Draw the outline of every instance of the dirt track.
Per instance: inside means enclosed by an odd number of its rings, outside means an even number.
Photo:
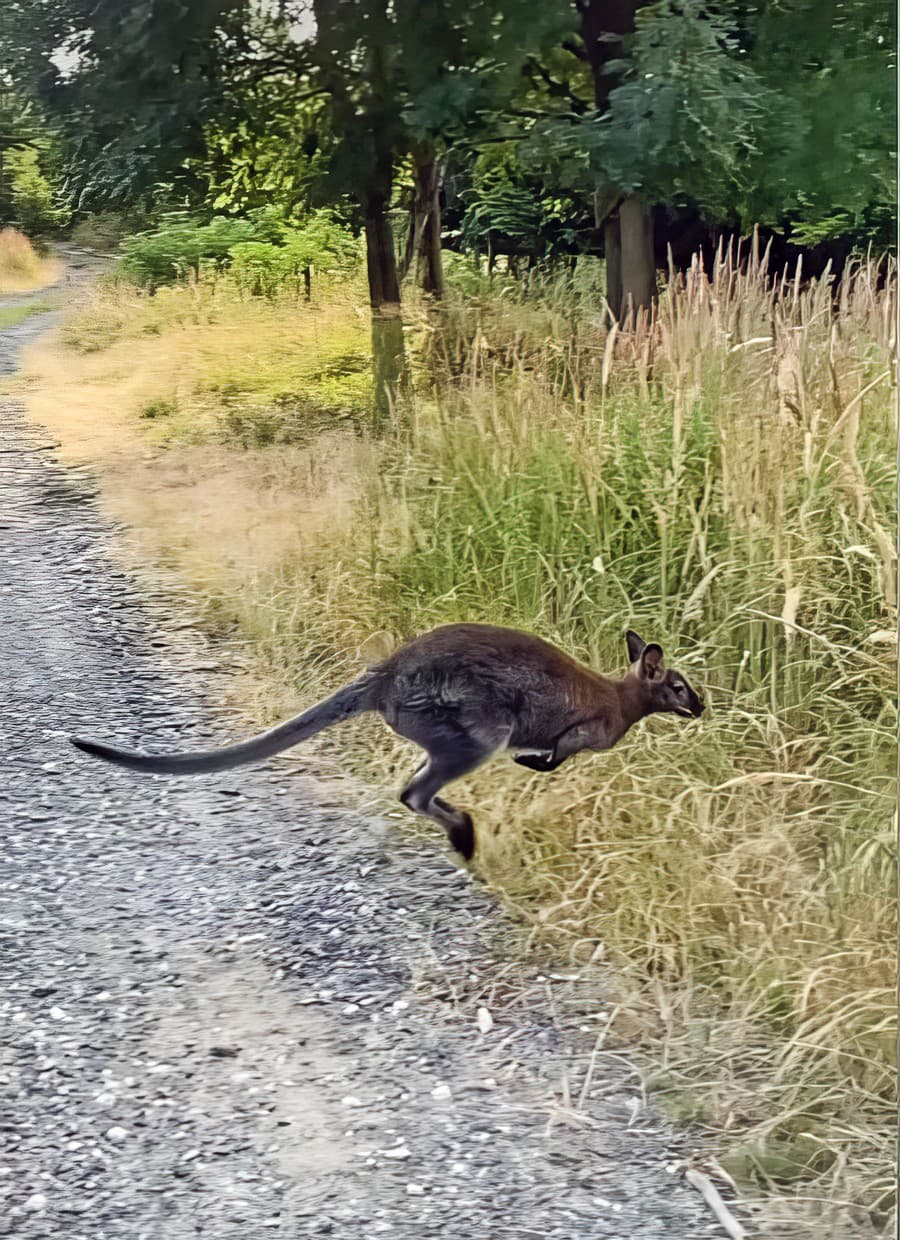
[[[216,651],[185,625],[173,599],[143,592],[111,554],[117,535],[96,510],[89,477],[57,466],[46,434],[28,426],[16,402],[0,401],[0,647],[4,656],[0,741],[4,830],[0,916],[5,1034],[0,1067],[4,1106],[0,1235],[73,1240],[255,1240],[265,1236],[428,1237],[690,1238],[725,1234],[673,1166],[686,1146],[640,1099],[635,1071],[620,1057],[598,1054],[582,1099],[595,1034],[566,1032],[585,1002],[585,985],[506,965],[496,949],[505,916],[452,861],[443,838],[419,844],[380,823],[320,803],[278,763],[221,777],[173,781],[135,777],[77,755],[65,739],[71,732],[167,747],[229,738],[228,721],[214,706],[222,681]],[[49,325],[42,315],[0,337],[0,373],[13,369],[21,345]],[[601,993],[577,1022],[600,1031],[608,1007]],[[491,1011],[493,1030],[478,1031],[478,1007]]]

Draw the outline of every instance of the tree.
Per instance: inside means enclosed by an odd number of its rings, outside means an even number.
[[[205,184],[204,199],[215,209],[239,214],[265,208],[280,213],[287,222],[299,222],[324,200],[346,217],[348,225],[358,224],[347,198],[336,199],[320,192],[333,155],[334,140],[329,128],[326,101],[301,77],[287,73],[248,76],[245,81],[232,80],[217,114],[207,125],[205,153],[194,161],[194,174]]]
[[[328,99],[331,127],[338,139],[328,176],[337,194],[349,191],[362,208],[367,248],[367,267],[371,305],[376,311],[385,305],[400,305],[400,289],[389,217],[397,152],[403,146],[402,105],[397,70],[398,54],[392,38],[392,22],[387,0],[363,0],[352,4],[339,0],[312,0],[317,32],[309,47],[316,82]]]
[[[544,27],[541,22],[524,20],[529,8],[523,0],[478,0],[462,8],[444,0],[312,0],[317,30],[309,42],[313,80],[328,100],[329,126],[335,142],[327,178],[332,196],[349,194],[361,207],[365,231],[377,390],[389,404],[403,377],[402,326],[399,319],[400,275],[389,216],[398,168],[408,159],[413,163],[415,184],[405,265],[415,266],[425,289],[437,297],[442,293],[440,194],[442,158],[448,144],[477,122],[489,99],[497,99],[512,64],[520,64],[529,40]]]
[[[275,199],[287,218],[325,204],[366,233],[371,302],[374,308],[399,304],[401,277],[407,269],[434,295],[441,294],[441,186],[448,157],[473,185],[475,167],[489,149],[519,147],[519,168],[510,183],[529,191],[539,169],[543,201],[593,199],[596,227],[604,232],[610,306],[616,315],[651,302],[656,288],[650,223],[653,204],[695,209],[717,224],[746,227],[761,221],[808,241],[839,235],[888,237],[894,203],[894,13],[887,0],[662,0],[544,0],[476,0],[463,7],[441,0],[207,0],[8,0],[0,16],[0,53],[29,100],[37,104],[58,134],[72,200],[83,208],[169,203],[241,211]],[[398,269],[391,220],[402,199],[410,210],[404,258]]]
[[[783,0],[760,7],[734,5],[749,63],[773,102],[767,118],[759,118],[754,148],[748,155],[734,206],[743,228],[763,222],[789,231],[801,245],[846,235],[863,245],[870,241],[889,247],[895,243],[897,102],[896,89],[897,12],[893,0]]]
[[[372,306],[399,301],[400,286],[393,240],[387,220],[399,167],[412,163],[414,190],[405,267],[417,266],[426,290],[439,295],[443,282],[440,264],[440,189],[443,161],[448,147],[484,127],[486,117],[500,113],[526,58],[548,40],[548,31],[561,29],[560,12],[552,5],[537,11],[525,0],[476,0],[462,8],[444,0],[313,0],[317,31],[310,44],[314,78],[329,99],[330,125],[336,144],[330,175],[332,193],[350,193],[363,208],[368,245]]]
[[[648,5],[575,0],[579,30],[562,44],[578,64],[566,65],[558,56],[545,62],[546,95],[532,107],[533,118],[523,141],[523,162],[541,164],[552,184],[595,194],[597,222],[604,224],[609,304],[614,314],[650,301],[654,284],[649,204],[696,209],[711,223],[748,232],[757,224],[769,225],[803,244],[839,236],[892,244],[895,195],[895,14],[888,0],[782,0],[753,4],[738,0],[664,0]],[[594,94],[589,100],[585,73]]]
[[[34,150],[38,139],[38,134],[30,108],[13,93],[10,82],[0,79],[0,226],[13,221],[16,215],[15,200],[14,167],[15,155]]]
[[[414,176],[414,190],[404,266],[417,264],[425,291],[440,295],[443,283],[441,267],[441,187],[448,156],[454,149],[472,149],[482,137],[493,142],[518,91],[524,64],[559,36],[564,24],[553,4],[540,10],[522,0],[478,0],[461,11],[447,0],[405,1],[395,6],[403,43],[408,49],[405,65],[406,100],[403,115],[409,136]]]
[[[225,23],[246,9],[245,0],[152,0],[7,0],[0,24],[0,50],[24,91],[37,101],[61,140],[67,185],[74,205],[85,208],[148,204],[159,197],[160,182],[167,182],[170,193],[195,194],[198,186],[190,184],[188,157],[203,152],[203,123],[214,107],[218,85],[217,35]]]
[[[530,156],[522,162],[544,161],[558,173],[560,189],[591,192],[595,206],[595,227],[603,230],[607,272],[607,301],[614,316],[651,304],[656,294],[651,212],[652,200],[617,184],[596,156],[598,127],[609,112],[611,98],[627,67],[627,52],[641,0],[552,0],[542,11],[537,33],[523,61],[525,83],[512,114],[525,121],[523,140]],[[555,49],[548,44],[547,33],[555,33]]]

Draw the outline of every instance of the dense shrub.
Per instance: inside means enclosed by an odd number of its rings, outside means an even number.
[[[303,228],[283,228],[277,243],[250,241],[233,246],[230,252],[235,276],[242,290],[252,294],[271,297],[286,288],[298,292],[303,281],[308,293],[311,274],[324,275],[351,269],[359,260],[359,245],[355,239],[324,210],[311,215]]]
[[[137,282],[152,289],[164,284],[172,283],[190,274],[198,275],[203,262],[222,267],[230,264],[230,248],[242,243],[267,239],[265,226],[251,220],[216,217],[208,223],[202,223],[185,214],[169,214],[156,228],[122,239],[123,256],[122,267],[125,273]]]
[[[296,290],[313,275],[349,270],[358,259],[359,247],[355,239],[325,211],[314,212],[302,227],[289,227],[264,211],[244,219],[217,217],[205,224],[183,213],[167,215],[157,227],[122,239],[123,270],[130,278],[151,289],[197,274],[205,263],[220,269],[233,266],[242,291],[270,297],[285,288]]]
[[[5,181],[4,204],[7,221],[31,237],[56,233],[67,224],[69,213],[41,166],[39,153],[31,147],[6,151],[3,170]]]

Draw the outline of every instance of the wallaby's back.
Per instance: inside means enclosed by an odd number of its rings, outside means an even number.
[[[587,712],[592,714],[603,705],[615,710],[618,700],[612,683],[543,639],[514,629],[478,624],[455,624],[436,628],[402,646],[373,671],[372,701],[391,724],[401,707],[461,712],[466,720],[485,722],[494,717],[510,718],[515,724],[510,744],[539,744],[570,727]]]

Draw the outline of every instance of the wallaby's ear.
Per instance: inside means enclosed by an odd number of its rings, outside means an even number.
[[[663,650],[658,644],[653,643],[644,646],[640,656],[640,672],[642,677],[649,680],[658,679],[663,673]]]
[[[630,664],[636,662],[639,658],[646,644],[640,636],[632,630],[626,630],[626,637],[629,660]]]

